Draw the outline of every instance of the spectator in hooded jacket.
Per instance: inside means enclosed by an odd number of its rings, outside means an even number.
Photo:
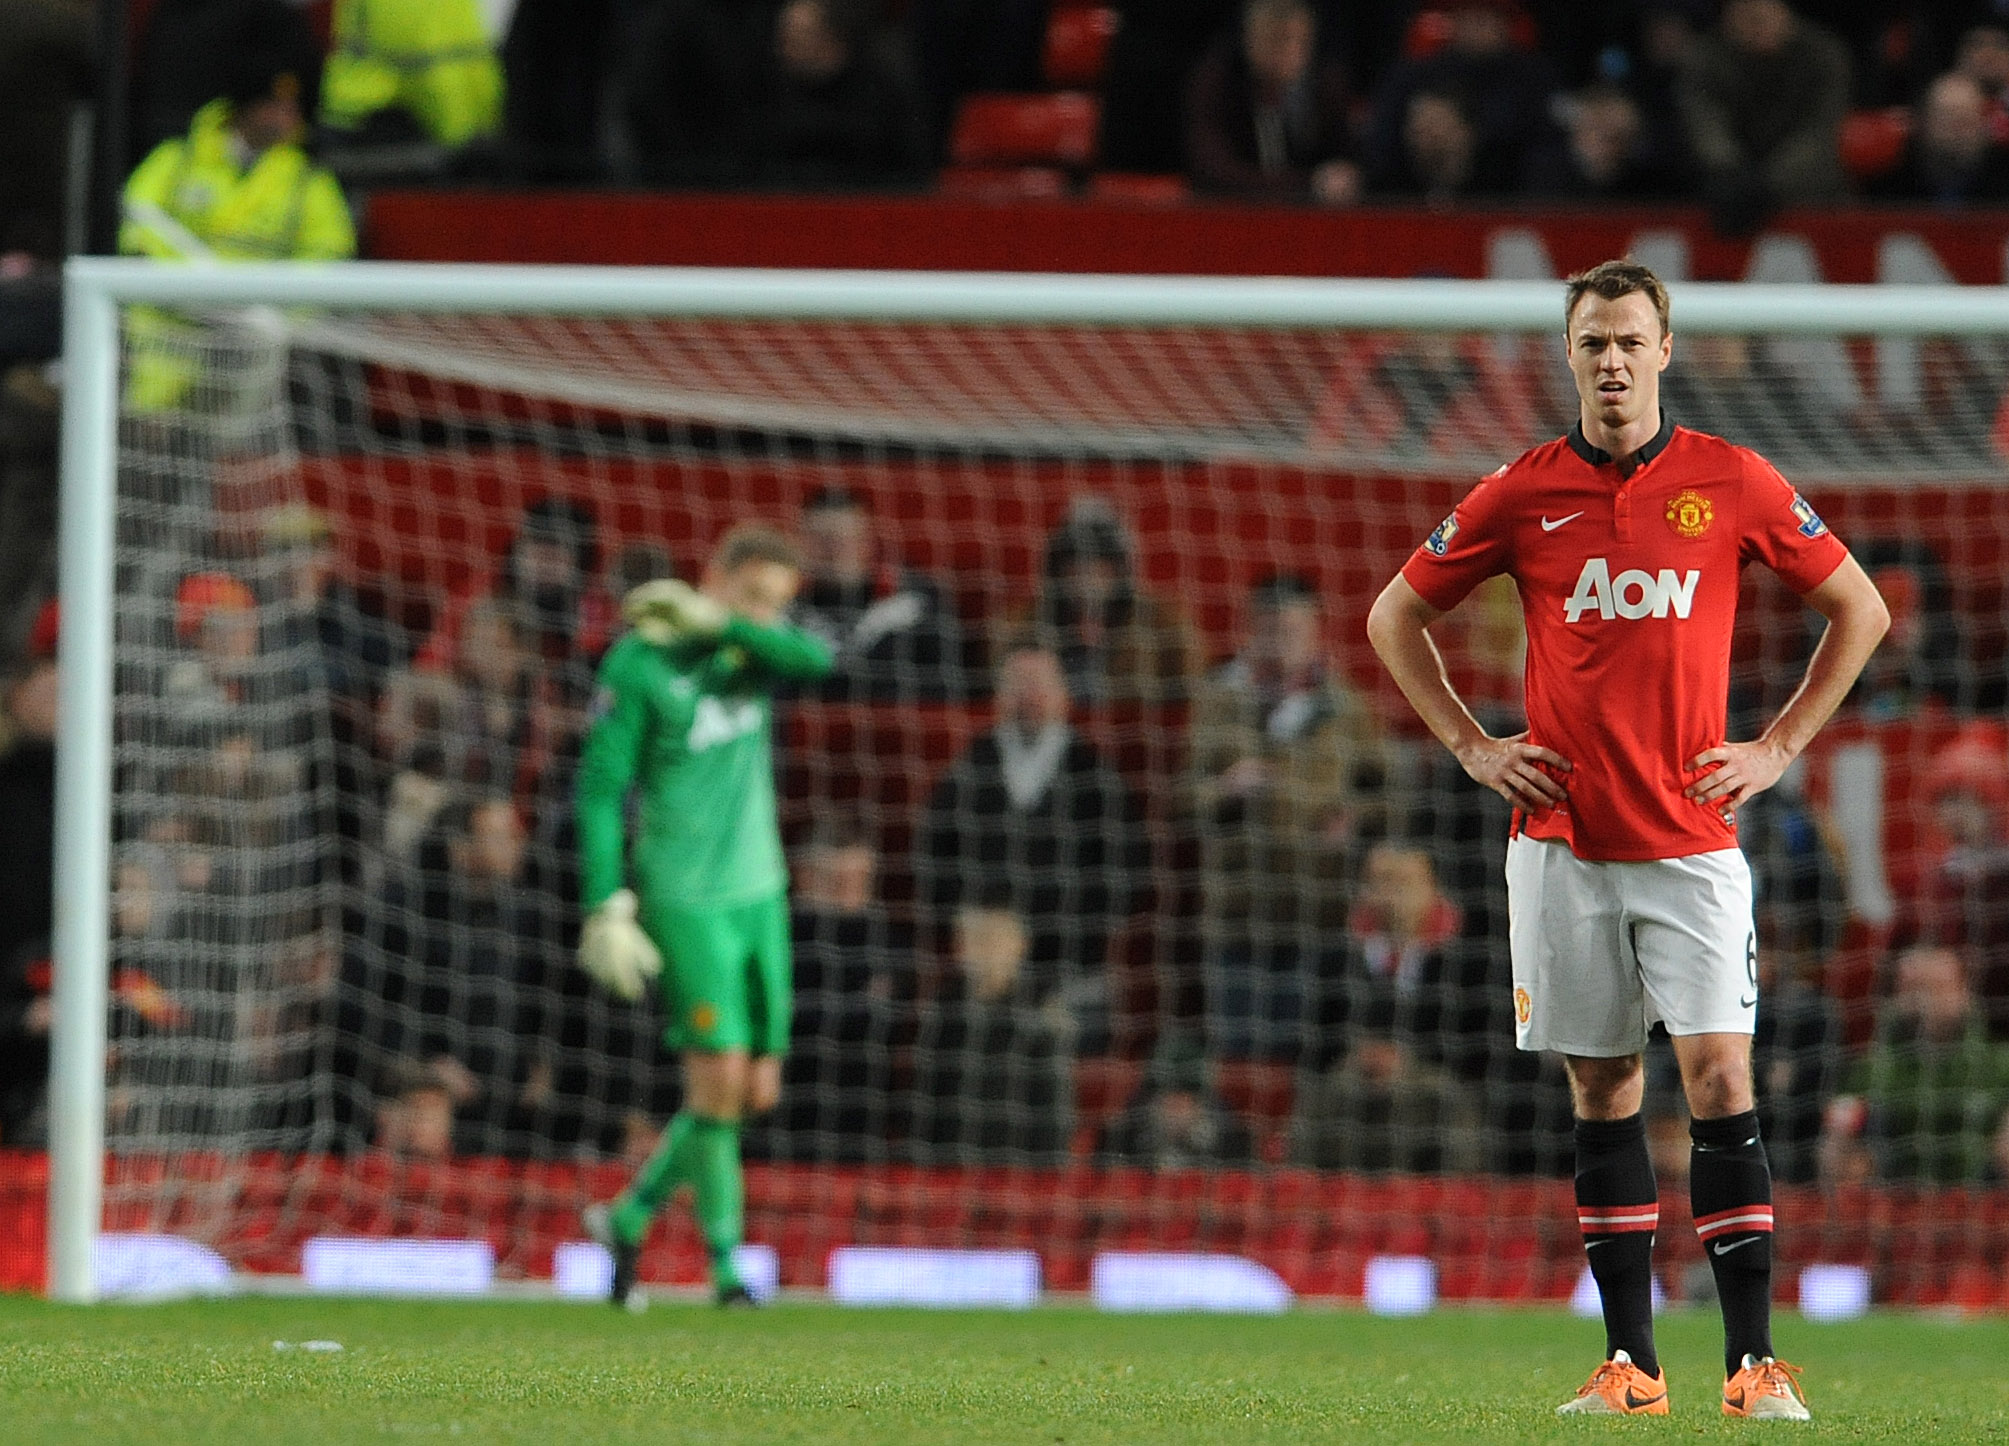
[[[1254,1160],[1255,1148],[1249,1127],[1210,1085],[1208,1062],[1200,1040],[1189,1033],[1171,1032],[1161,1039],[1147,1069],[1140,1096],[1106,1124],[1096,1145],[1096,1156],[1107,1162],[1160,1170],[1245,1166]]]
[[[336,178],[310,158],[305,148],[307,84],[292,58],[253,54],[245,56],[226,92],[201,106],[184,135],[164,141],[146,156],[125,183],[119,245],[121,253],[183,261],[341,260],[355,255],[357,235]],[[199,382],[218,389],[236,383],[227,355],[206,363],[192,343],[201,337],[191,325],[155,308],[134,308],[129,323],[132,341],[126,394],[128,406],[140,412],[162,412],[186,403]]]
[[[1055,1009],[1040,1003],[1028,961],[1033,925],[1013,904],[1011,885],[997,880],[955,909],[948,972],[917,1010],[913,1144],[922,1161],[941,1163],[984,1161],[1042,1164],[1056,1160],[1069,1139],[1069,1028]]]
[[[874,25],[865,0],[785,0],[775,18],[768,97],[764,105],[757,180],[762,185],[822,189],[878,188],[917,184],[930,170],[930,146],[917,83],[902,33]]]
[[[925,173],[930,154],[919,92],[900,34],[873,25],[861,0],[788,0],[777,8],[759,0],[668,0],[645,22],[624,65],[622,112],[638,175],[664,184],[731,188],[764,185],[875,187],[913,183]]]
[[[1142,900],[1151,861],[1140,800],[1069,720],[1070,699],[1057,655],[1032,641],[1010,649],[999,666],[997,725],[976,738],[943,775],[927,802],[916,861],[922,898],[945,929],[960,909],[998,885],[1009,889],[1013,913],[1024,922],[1028,944],[1015,988],[1037,1005],[1058,1005],[1085,1038],[1099,1044],[1109,1028],[1105,962],[1110,936]]]
[[[892,915],[880,900],[880,853],[855,819],[822,819],[801,854],[791,906],[795,999],[790,1051],[784,1065],[782,1101],[774,1121],[772,1152],[779,1158],[822,1161],[883,1159],[893,1130],[895,1047],[905,1045],[916,977],[912,927]]]
[[[1307,0],[1247,0],[1239,30],[1221,37],[1198,67],[1190,83],[1187,105],[1187,167],[1198,191],[1249,200],[1312,201],[1327,205],[1349,205],[1360,198],[1361,173],[1353,155],[1347,73],[1339,58],[1319,50],[1317,16]]]
[[[1198,638],[1177,606],[1145,589],[1137,573],[1134,541],[1106,499],[1090,494],[1078,498],[1046,541],[1036,599],[1030,612],[1015,618],[1013,632],[1030,631],[1061,660],[1069,696],[1084,704],[1123,703],[1159,704],[1184,701],[1199,670],[1201,652]]]
[[[1641,111],[1632,96],[1616,85],[1600,84],[1587,87],[1569,99],[1564,139],[1559,143],[1537,149],[1531,158],[1526,189],[1533,195],[1580,201],[1647,201],[1671,199],[1678,194],[1680,178],[1664,170],[1649,149]]]
[[[1378,823],[1388,761],[1386,745],[1363,699],[1329,666],[1320,599],[1308,578],[1281,573],[1260,580],[1250,595],[1247,638],[1236,657],[1209,676],[1196,690],[1184,793],[1201,849],[1202,909],[1214,1051],[1232,1056],[1295,1057],[1308,1026],[1313,976],[1323,943],[1344,925],[1349,869],[1366,825]]]
[[[1967,962],[1957,950],[1925,945],[1903,951],[1895,962],[1893,995],[1884,1003],[1873,1044],[1848,1075],[1848,1090],[1828,1108],[1822,1148],[1824,1170],[1843,1175],[1838,1163],[1866,1152],[1877,1174],[1886,1179],[1958,1184],[2009,1178],[2009,1045],[1992,1042],[1971,987]]]
[[[1839,148],[1840,130],[1850,99],[1850,63],[1845,45],[1830,32],[1795,15],[1784,0],[1727,0],[1716,31],[1696,44],[1677,93],[1705,193],[1722,228],[1733,231],[1753,228],[1775,206],[1837,203],[1847,195]]]
[[[968,695],[962,625],[935,581],[900,564],[890,547],[882,546],[866,499],[840,485],[816,489],[804,504],[800,531],[807,577],[792,614],[797,624],[827,643],[836,659],[836,669],[819,690],[826,698],[885,700],[958,700]]]
[[[1437,200],[1463,195],[1507,194],[1517,190],[1534,152],[1555,138],[1549,108],[1558,83],[1554,68],[1544,56],[1523,47],[1516,38],[1517,7],[1508,0],[1457,0],[1449,7],[1451,28],[1447,43],[1434,54],[1400,62],[1387,74],[1376,96],[1366,152],[1372,189],[1384,192],[1418,191]],[[1446,128],[1443,109],[1455,109],[1470,129],[1470,157],[1460,184],[1431,175],[1430,156],[1449,144],[1437,134]],[[1436,100],[1419,110],[1415,100],[1426,94]]]
[[[2009,152],[1992,133],[1987,98],[1979,82],[1958,71],[1951,71],[1935,79],[1925,93],[1901,166],[1871,186],[1872,196],[1953,209],[2000,204],[2009,198]]]

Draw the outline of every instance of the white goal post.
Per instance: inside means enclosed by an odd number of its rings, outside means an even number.
[[[87,1303],[99,1297],[93,1253],[101,1216],[105,1138],[114,678],[114,512],[118,481],[121,308],[134,305],[196,309],[262,307],[696,319],[1260,330],[1264,328],[1541,333],[1560,331],[1561,286],[1554,282],[1324,280],[381,264],[169,266],[143,260],[77,258],[67,264],[60,558],[61,723],[57,789],[54,1008],[50,1102],[49,1289],[56,1300]],[[1677,331],[1724,335],[2009,338],[2009,291],[2000,288],[1684,284],[1672,288]]]

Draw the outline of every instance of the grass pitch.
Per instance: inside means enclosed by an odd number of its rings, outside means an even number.
[[[636,1442],[1009,1443],[1527,1442],[1789,1435],[1832,1441],[1979,1441],[2009,1434],[2009,1322],[1957,1323],[1904,1315],[1819,1327],[1781,1316],[1780,1349],[1807,1371],[1813,1426],[1729,1421],[1717,1414],[1719,1328],[1712,1310],[1663,1317],[1660,1341],[1675,1413],[1667,1419],[1559,1422],[1551,1413],[1594,1365],[1602,1340],[1598,1326],[1549,1311],[1449,1311],[1401,1322],[1315,1310],[1279,1317],[1113,1317],[1074,1307],[1015,1314],[852,1311],[802,1304],[728,1315],[700,1305],[661,1304],[638,1318],[597,1306],[524,1303],[419,1304],[272,1298],[80,1309],[0,1296],[0,1441],[12,1446],[449,1440],[567,1446]],[[302,1352],[299,1341],[339,1340],[341,1352]]]

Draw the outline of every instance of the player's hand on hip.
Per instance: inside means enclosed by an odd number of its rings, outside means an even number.
[[[1753,797],[1775,785],[1793,760],[1784,750],[1764,740],[1742,743],[1728,743],[1703,751],[1686,765],[1690,771],[1707,770],[1684,787],[1684,796],[1700,804],[1732,812]]]
[[[658,975],[663,967],[660,952],[637,921],[637,900],[632,890],[618,890],[588,915],[582,926],[579,947],[579,961],[583,970],[611,993],[630,1002],[641,999],[645,981]]]
[[[1470,777],[1526,811],[1542,811],[1566,800],[1567,790],[1547,769],[1568,773],[1572,768],[1570,762],[1552,750],[1527,742],[1526,732],[1503,738],[1486,737],[1458,752],[1458,760]]]

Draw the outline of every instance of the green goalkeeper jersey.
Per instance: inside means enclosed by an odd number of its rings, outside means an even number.
[[[717,640],[658,647],[629,632],[610,649],[600,668],[595,720],[586,740],[578,776],[577,812],[583,904],[590,912],[624,884],[625,810],[631,789],[639,793],[639,826],[632,855],[635,886],[652,904],[692,909],[723,909],[779,894],[788,881],[779,838],[772,760],[770,688],[779,680],[821,678],[833,665],[829,649],[810,635],[792,626],[762,626],[735,615]]]

